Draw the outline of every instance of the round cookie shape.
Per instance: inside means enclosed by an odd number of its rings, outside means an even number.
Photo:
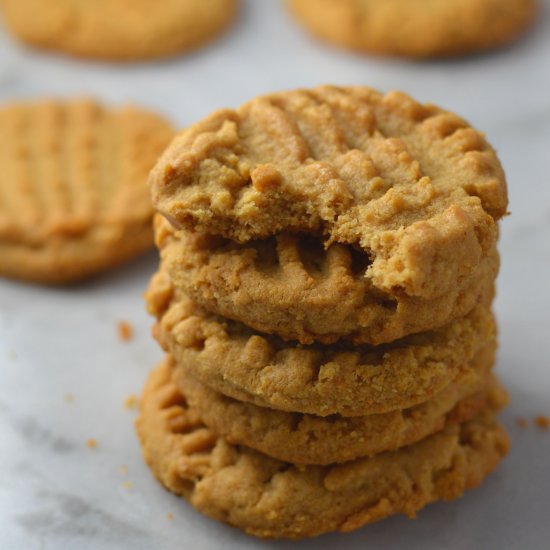
[[[288,7],[305,28],[320,39],[355,50],[378,54],[416,58],[428,58],[463,55],[503,46],[515,40],[533,20],[536,12],[537,0],[434,0],[428,4],[423,0],[287,0]]]
[[[401,294],[432,300],[459,286],[494,249],[497,236],[496,221],[507,212],[507,191],[503,172],[495,153],[483,137],[460,118],[431,105],[422,105],[398,91],[384,95],[365,87],[340,88],[327,86],[314,89],[278,93],[254,99],[236,110],[221,110],[179,134],[158,161],[150,176],[154,205],[174,226],[190,228],[242,242],[288,233],[314,236],[327,247],[335,242],[355,247],[368,257],[366,276],[374,288],[391,295]]]
[[[353,416],[382,413],[414,406],[426,401],[452,383],[460,373],[473,368],[471,362],[478,352],[495,341],[495,323],[488,306],[480,304],[467,315],[435,331],[414,335],[385,346],[319,345],[305,346],[287,343],[278,338],[255,332],[241,324],[207,313],[174,287],[165,271],[160,271],[153,278],[146,294],[149,312],[159,320],[152,331],[162,347],[168,351],[198,379],[213,390],[238,400],[279,410],[326,416],[334,414]]]
[[[195,48],[212,39],[227,27],[236,13],[238,0],[164,0],[153,5],[147,0],[95,0],[89,3],[76,0],[48,0],[47,8],[42,0],[0,0],[0,9],[10,30],[22,41],[38,47],[64,52],[75,56],[111,60],[138,60],[171,56]]]
[[[142,395],[140,413],[136,425],[144,457],[159,481],[169,490],[188,499],[193,506],[206,515],[242,529],[250,534],[262,537],[299,539],[337,530],[350,531],[400,512],[413,518],[422,507],[436,500],[450,500],[479,485],[508,452],[509,440],[504,430],[494,421],[494,414],[501,404],[495,404],[470,421],[463,424],[452,423],[436,434],[403,449],[336,465],[299,467],[274,459],[243,446],[234,446],[205,427],[196,411],[191,407],[170,377],[171,369],[165,363],[151,374]]]
[[[183,365],[176,365],[172,359],[173,379],[191,407],[198,412],[203,422],[215,433],[233,444],[244,445],[274,458],[295,464],[311,464],[324,465],[343,462],[401,448],[415,443],[442,429],[447,423],[468,421],[484,409],[488,400],[505,399],[503,390],[487,373],[494,359],[494,349],[489,349],[477,355],[473,362],[474,368],[456,379],[453,383],[425,403],[406,409],[352,418],[335,415],[324,417],[279,411],[232,399],[212,390],[194,378]]]
[[[495,248],[458,284],[444,295],[430,299],[380,291],[365,274],[368,262],[366,255],[349,246],[334,243],[326,250],[315,238],[286,234],[241,244],[219,237],[184,229],[177,231],[161,216],[155,218],[156,241],[164,265],[174,284],[208,311],[241,322],[258,331],[307,344],[318,342],[329,344],[345,338],[359,344],[377,345],[393,341],[414,333],[435,329],[465,315],[479,302],[490,303],[494,293],[494,280],[498,272],[499,258]]]
[[[117,265],[153,246],[152,218],[153,210],[146,185],[147,173],[173,135],[173,129],[165,120],[154,114],[132,107],[110,110],[92,100],[20,102],[0,107],[0,161],[2,168],[0,175],[0,275],[44,283],[66,283],[81,279]]]

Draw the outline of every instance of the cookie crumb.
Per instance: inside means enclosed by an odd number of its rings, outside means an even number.
[[[525,418],[521,417],[517,417],[515,422],[517,427],[521,428],[525,428],[528,426],[528,422]]]
[[[98,447],[98,443],[96,439],[92,438],[91,438],[87,440],[86,445],[88,448],[93,449],[97,448]]]
[[[125,489],[130,490],[133,488],[133,484],[129,481],[125,481],[123,485]]]
[[[120,472],[122,476],[126,476],[128,473],[128,467],[125,465],[121,465],[120,468]]]
[[[544,415],[540,415],[535,418],[535,423],[537,427],[543,430],[547,430],[550,426],[550,418]]]
[[[123,321],[119,321],[118,326],[118,331],[119,339],[124,342],[128,342],[133,338],[134,332],[133,326],[129,322]]]
[[[169,521],[172,521],[174,518],[174,516],[172,512],[168,512],[166,516]]]
[[[124,401],[124,408],[128,410],[137,408],[138,402],[138,398],[137,396],[132,394],[132,395],[128,396]]]
[[[65,402],[69,403],[73,402],[75,398],[73,394],[71,393],[67,393],[64,398]]]

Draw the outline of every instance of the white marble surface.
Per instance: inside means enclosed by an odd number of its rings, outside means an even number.
[[[325,83],[361,83],[384,89],[403,89],[422,100],[435,102],[464,115],[485,132],[498,150],[509,179],[512,216],[502,223],[502,267],[496,304],[502,334],[498,370],[511,391],[512,404],[503,416],[514,440],[511,455],[485,485],[456,502],[429,506],[414,523],[399,516],[349,535],[332,535],[299,544],[301,548],[424,549],[541,549],[550,547],[550,432],[515,427],[514,418],[550,412],[550,0],[535,29],[522,42],[495,54],[450,62],[412,63],[357,57],[313,42],[290,21],[277,1],[248,0],[236,28],[221,41],[193,55],[162,63],[124,66],[79,62],[27,50],[13,43],[0,28],[0,101],[23,97],[91,95],[115,104],[130,101],[156,108],[182,125],[196,120],[217,107],[234,106],[264,91]],[[0,280],[0,549],[140,549],[295,548],[297,543],[261,542],[200,516],[185,504],[161,489],[142,462],[132,425],[134,413],[122,407],[126,396],[138,393],[147,373],[162,354],[149,336],[150,321],[144,312],[141,294],[158,260],[153,252],[123,268],[77,287],[52,289]],[[137,330],[134,340],[124,345],[117,339],[116,324],[119,319],[131,320]],[[98,449],[86,448],[87,438],[97,438]],[[74,394],[74,401],[66,402],[65,394]]]

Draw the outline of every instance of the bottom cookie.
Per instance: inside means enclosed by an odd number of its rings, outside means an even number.
[[[486,410],[464,424],[449,424],[440,432],[406,448],[333,466],[313,466],[299,467],[272,458],[242,446],[234,446],[205,427],[196,410],[190,407],[172,379],[172,370],[166,361],[151,374],[144,390],[137,427],[145,459],[160,482],[169,490],[188,499],[194,507],[206,515],[242,529],[248,533],[262,537],[298,539],[331,531],[350,531],[397,513],[404,513],[410,517],[430,502],[458,498],[467,489],[478,486],[509,450],[509,438],[494,418],[498,406],[489,404]]]

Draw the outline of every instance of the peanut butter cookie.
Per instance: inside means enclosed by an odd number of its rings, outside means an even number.
[[[473,361],[475,368],[462,374],[446,388],[426,402],[411,408],[379,414],[348,418],[337,415],[323,417],[278,411],[235,400],[212,390],[194,378],[184,365],[177,366],[172,359],[173,379],[191,407],[198,412],[203,422],[214,432],[234,444],[247,446],[274,458],[296,464],[313,464],[324,465],[343,462],[400,448],[414,443],[440,430],[449,422],[466,422],[485,408],[486,402],[503,390],[493,377],[488,378],[487,373],[494,359],[494,350],[488,349]]]
[[[326,250],[318,240],[310,237],[286,234],[241,244],[222,238],[184,229],[177,231],[160,215],[155,216],[156,239],[162,260],[174,283],[200,305],[209,311],[241,322],[259,331],[308,344],[315,341],[330,344],[341,338],[349,339],[357,343],[380,344],[393,341],[413,333],[435,329],[465,315],[479,302],[489,303],[493,296],[494,280],[500,267],[496,249],[485,258],[456,286],[444,295],[431,299],[410,296],[403,293],[388,293],[375,288],[366,274],[369,262],[368,257],[349,246],[335,243]]]
[[[468,315],[434,331],[411,336],[385,346],[319,345],[304,346],[287,343],[278,338],[258,333],[241,324],[207,313],[174,287],[167,273],[162,270],[153,277],[146,295],[149,311],[159,319],[153,331],[160,344],[197,378],[212,389],[232,398],[280,410],[326,416],[338,413],[344,416],[360,416],[408,408],[426,401],[452,383],[460,373],[474,368],[472,362],[477,353],[488,345],[495,345],[495,326],[492,314],[487,306],[479,304]]]
[[[65,0],[0,0],[0,7],[8,27],[22,41],[38,47],[61,51],[75,56],[113,60],[136,60],[171,56],[183,51],[192,49],[210,40],[228,26],[236,12],[237,0],[165,0],[155,3],[145,0],[95,0],[91,1]]]
[[[161,483],[169,490],[188,499],[194,507],[206,515],[242,529],[255,536],[299,539],[332,531],[350,531],[397,513],[414,517],[421,508],[434,501],[458,498],[468,489],[478,486],[508,451],[509,441],[505,432],[493,419],[500,402],[490,403],[486,410],[465,424],[450,423],[441,431],[413,445],[394,451],[337,465],[300,467],[274,459],[243,446],[234,446],[216,435],[203,424],[197,411],[188,405],[186,398],[171,379],[172,370],[166,362],[151,374],[143,393],[137,427],[145,460]]]
[[[380,54],[417,58],[424,58],[461,55],[490,49],[504,45],[516,39],[533,20],[536,9],[536,0],[433,0],[428,3],[423,0],[287,0],[288,6],[300,22],[314,35],[324,40],[352,49]]]
[[[222,110],[178,134],[152,171],[150,179],[155,207],[176,227],[192,228],[241,242],[287,233],[309,234],[329,245],[335,243],[354,246],[368,257],[367,277],[371,287],[391,296],[404,295],[431,300],[445,295],[463,284],[494,250],[497,234],[496,221],[507,212],[507,191],[503,172],[495,153],[483,136],[455,115],[431,105],[421,105],[404,94],[395,92],[384,95],[365,87],[336,88],[327,86],[314,89],[278,93],[254,99],[236,110]]]
[[[123,262],[153,246],[152,216],[153,211],[146,183],[149,170],[173,135],[171,126],[160,117],[135,108],[127,108],[111,111],[92,101],[42,101],[11,104],[0,109],[0,275],[46,283],[63,283],[78,280]]]

